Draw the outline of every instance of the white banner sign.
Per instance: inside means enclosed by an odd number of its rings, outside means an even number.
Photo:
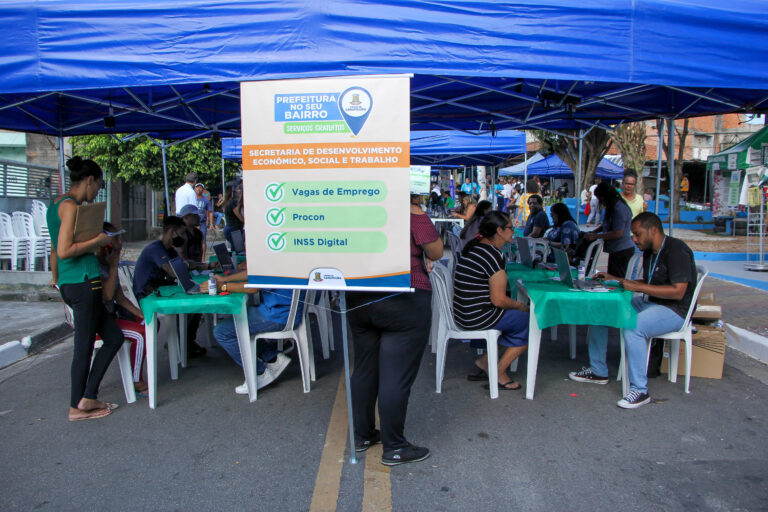
[[[245,226],[249,284],[259,287],[389,290],[410,289],[410,215],[409,211],[410,105],[409,77],[398,75],[264,81],[241,83],[241,93]]]
[[[431,189],[430,184],[431,166],[414,165],[410,165],[410,193],[424,195],[429,194]]]

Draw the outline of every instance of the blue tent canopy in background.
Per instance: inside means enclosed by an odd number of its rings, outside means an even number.
[[[573,172],[555,153],[545,157],[538,153],[528,159],[527,170],[528,176],[551,177],[573,178]],[[604,157],[596,169],[596,175],[605,179],[622,179],[624,170],[623,167],[617,165]],[[523,176],[525,171],[525,165],[522,163],[499,170],[499,175],[504,176]]]
[[[411,131],[411,164],[433,165],[453,163],[458,166],[465,165],[495,165],[509,156],[525,153],[525,134],[514,130],[502,131],[493,136],[489,134],[483,134],[475,135],[457,131],[444,130],[440,131]],[[242,143],[240,137],[235,138],[225,138],[221,139],[222,153],[222,158],[233,160],[241,160]]]
[[[231,3],[202,0],[125,0],[95,4],[81,0],[48,0],[44,2],[0,2],[0,22],[5,43],[0,65],[0,128],[62,136],[103,133],[155,133],[159,138],[172,139],[210,134],[239,135],[240,125],[240,82],[254,80],[398,73],[411,74],[411,128],[415,130],[449,129],[488,132],[504,129],[584,129],[635,120],[761,110],[768,107],[768,8],[765,0],[692,0],[673,2],[666,0],[521,0],[514,2],[452,0],[429,2],[416,0],[236,2]]]

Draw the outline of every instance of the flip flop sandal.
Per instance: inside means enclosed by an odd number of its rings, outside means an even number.
[[[111,414],[113,409],[107,408],[100,410],[104,413],[99,413],[81,417],[77,418],[69,418],[69,421],[72,422],[87,420],[103,418]]]
[[[506,391],[519,390],[522,388],[522,385],[513,380],[503,384],[499,383],[498,388],[500,390]],[[489,385],[487,384],[483,386],[485,389],[489,389]],[[508,386],[512,385],[512,387]]]
[[[119,404],[115,403],[104,402],[107,409],[108,409],[111,411],[117,409],[119,406]]]
[[[475,382],[480,381],[484,381],[488,380],[488,377],[487,372],[481,369],[478,369],[478,370],[474,372],[467,375],[467,380]]]

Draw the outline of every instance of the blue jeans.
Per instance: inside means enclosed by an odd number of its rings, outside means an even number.
[[[214,329],[214,336],[217,342],[232,358],[239,366],[243,365],[233,318],[229,317],[217,323]],[[264,317],[256,306],[248,306],[247,310],[249,333],[252,336],[259,333],[277,331],[282,330],[284,326],[269,320]],[[264,361],[271,361],[278,353],[275,342],[262,342],[258,344],[257,359],[257,373],[262,374],[265,368]]]
[[[223,213],[219,212],[213,212],[213,222],[214,226],[219,226],[224,219],[225,219],[225,215]]]
[[[637,327],[633,329],[624,329],[624,338],[627,355],[626,362],[628,370],[630,389],[642,393],[647,393],[647,340],[664,333],[678,330],[683,327],[684,319],[667,307],[644,301],[642,296],[637,296],[632,299],[632,305],[637,312]],[[608,369],[606,363],[607,339],[607,326],[590,326],[589,349],[590,365],[594,374],[600,376],[608,376]]]
[[[503,315],[499,320],[491,329],[500,330],[502,333],[498,339],[498,344],[505,347],[519,347],[528,345],[529,323],[529,313],[518,310],[505,310]],[[486,349],[486,344],[485,340],[470,340],[470,346],[474,348]]]

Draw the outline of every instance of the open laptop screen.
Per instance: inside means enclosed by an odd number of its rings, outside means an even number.
[[[230,234],[232,241],[233,249],[237,254],[241,254],[245,253],[245,247],[243,234],[242,230],[233,230]]]
[[[225,243],[221,243],[219,244],[215,244],[213,248],[223,271],[230,271],[234,269],[234,264],[232,260],[231,255],[228,250]]]
[[[574,284],[570,267],[567,255],[562,249],[553,249],[557,266],[559,276],[561,282],[571,288],[574,288]]]
[[[183,288],[186,293],[199,293],[199,286],[191,278],[185,262],[181,257],[177,257],[170,260],[170,264],[177,278],[179,285]]]
[[[518,251],[520,256],[520,262],[526,266],[533,267],[533,260],[529,244],[527,239],[520,237],[516,237],[515,239],[518,247]]]

